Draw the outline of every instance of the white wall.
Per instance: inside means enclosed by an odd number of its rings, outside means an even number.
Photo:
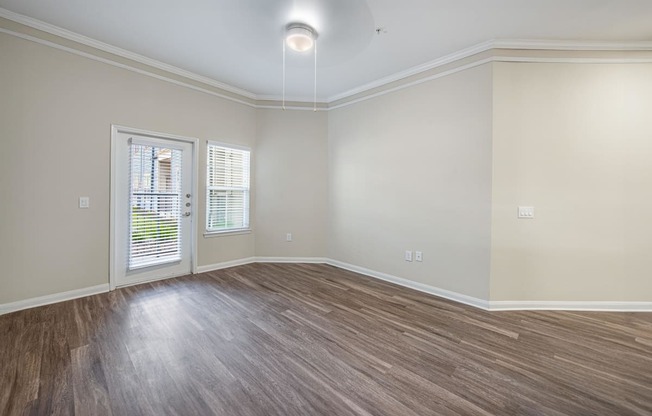
[[[488,299],[491,215],[491,175],[492,73],[491,64],[478,67],[329,112],[329,172],[330,222],[329,255],[336,260],[482,299]],[[425,261],[408,263],[403,260],[404,250],[422,250]]]
[[[299,111],[259,110],[257,114],[257,126],[255,162],[256,172],[256,255],[266,257],[324,257],[326,253],[328,193],[327,184],[328,169],[327,162],[327,112]],[[292,233],[292,242],[286,242],[286,233]]]
[[[491,300],[624,301],[652,301],[652,124],[652,64],[536,64],[496,63],[494,69],[493,210],[491,289]],[[535,220],[517,220],[517,205],[535,206]]]
[[[111,124],[200,138],[200,203],[198,217],[201,231],[204,227],[205,139],[212,139],[255,147],[255,109],[188,89],[4,34],[0,34],[0,139],[2,147],[0,154],[0,263],[0,304],[108,283],[109,229],[110,132]],[[198,243],[198,263],[204,265],[254,256],[254,234],[207,239],[200,237]],[[78,196],[90,196],[91,209],[78,210]]]

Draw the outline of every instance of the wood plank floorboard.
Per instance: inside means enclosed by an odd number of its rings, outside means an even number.
[[[253,264],[131,287],[103,294],[0,316],[0,415],[284,415],[652,415],[652,313],[554,312],[487,312],[325,265],[299,264]]]

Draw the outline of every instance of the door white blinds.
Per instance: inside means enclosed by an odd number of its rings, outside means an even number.
[[[132,270],[181,260],[181,235],[182,231],[181,222],[182,197],[181,193],[182,151],[178,150],[131,142],[129,149],[130,176],[129,215],[130,226],[128,252],[128,269]]]

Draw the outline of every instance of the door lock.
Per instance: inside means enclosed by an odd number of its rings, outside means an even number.
[[[188,217],[192,214],[189,212],[185,212],[183,215],[187,217]]]

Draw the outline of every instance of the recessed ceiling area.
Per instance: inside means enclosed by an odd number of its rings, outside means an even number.
[[[282,42],[286,24],[293,22],[307,23],[318,31],[318,101],[327,101],[350,90],[437,59],[449,54],[492,39],[519,39],[597,41],[652,41],[652,1],[641,0],[405,0],[400,2],[389,0],[241,0],[234,2],[198,0],[114,0],[110,2],[95,0],[0,0],[0,7],[247,91],[262,99],[279,99],[282,86]],[[290,100],[311,101],[313,88],[313,51],[301,53],[290,51],[287,58],[287,95]]]

